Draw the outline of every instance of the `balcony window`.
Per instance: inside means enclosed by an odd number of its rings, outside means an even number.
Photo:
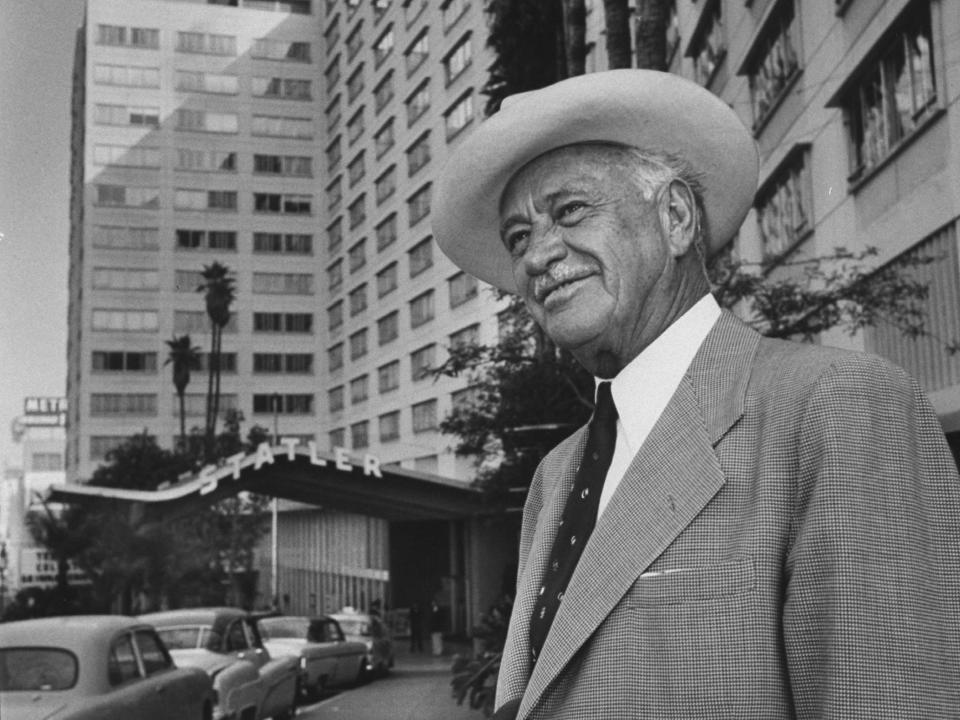
[[[394,47],[394,35],[392,26],[388,26],[386,30],[381,34],[374,44],[374,51],[375,65],[378,67],[387,59],[392,52]]]
[[[469,67],[472,57],[472,46],[470,33],[467,33],[454,47],[443,60],[444,72],[447,85],[453,82]]]
[[[425,131],[406,151],[408,170],[408,177],[412,177],[431,160],[430,139],[430,131]]]
[[[429,55],[429,28],[424,28],[421,32],[410,45],[405,53],[405,61],[407,76],[411,75],[422,65]]]
[[[430,107],[430,99],[429,80],[425,80],[405,101],[407,112],[408,127],[423,115]]]
[[[813,219],[811,203],[812,186],[809,168],[809,147],[797,146],[787,157],[787,159],[758,193],[756,202],[757,220],[765,262],[772,262],[786,254],[813,230]]]
[[[383,124],[374,137],[376,158],[378,159],[384,155],[395,143],[394,128],[394,119],[392,116]]]
[[[726,44],[721,15],[721,1],[713,0],[704,9],[699,25],[693,36],[687,53],[693,60],[695,81],[705,87],[709,85],[726,54]]]
[[[790,83],[800,70],[800,63],[798,51],[799,43],[792,0],[781,3],[763,29],[742,68],[749,75],[754,127],[755,131],[761,127],[778,103]]]

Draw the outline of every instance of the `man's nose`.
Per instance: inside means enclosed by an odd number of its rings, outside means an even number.
[[[554,226],[543,228],[535,228],[531,230],[531,236],[527,251],[524,256],[524,263],[527,274],[533,276],[546,272],[553,263],[566,257],[567,251],[560,229]]]

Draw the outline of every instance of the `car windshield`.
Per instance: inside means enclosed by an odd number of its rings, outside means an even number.
[[[76,656],[69,651],[59,648],[20,648],[15,647],[0,649],[0,691],[56,691],[71,689],[77,681],[78,665]]]
[[[203,648],[217,651],[220,645],[220,635],[212,630],[210,626],[181,626],[179,627],[157,628],[157,632],[167,648],[173,650]]]
[[[370,624],[366,621],[362,619],[338,618],[338,621],[344,634],[349,635],[353,635],[368,636],[372,635]]]
[[[282,638],[287,638],[306,639],[308,632],[309,621],[304,618],[275,617],[277,618],[266,618],[259,621],[259,627],[262,635],[265,640]]]

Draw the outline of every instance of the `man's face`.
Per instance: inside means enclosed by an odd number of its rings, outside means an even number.
[[[667,272],[670,255],[658,208],[662,190],[646,200],[632,177],[630,161],[620,149],[595,145],[574,145],[547,152],[520,170],[506,187],[500,203],[501,237],[512,257],[516,285],[536,321],[555,342],[579,356],[606,352],[628,362],[660,332],[654,320],[657,301],[669,301]]]

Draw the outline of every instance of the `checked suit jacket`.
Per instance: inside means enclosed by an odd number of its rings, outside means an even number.
[[[498,681],[497,706],[519,700],[518,719],[574,719],[870,718],[960,718],[960,481],[939,424],[925,395],[903,371],[874,356],[763,338],[725,311],[701,346],[686,375],[598,521],[568,587],[537,664],[530,662],[527,628],[563,508],[587,439],[582,428],[544,458],[532,483],[523,516],[517,593]]]

